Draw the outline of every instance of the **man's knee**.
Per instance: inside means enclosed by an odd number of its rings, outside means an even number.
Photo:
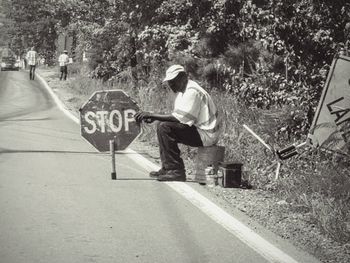
[[[157,125],[157,133],[160,134],[169,133],[171,130],[171,122],[159,122]]]

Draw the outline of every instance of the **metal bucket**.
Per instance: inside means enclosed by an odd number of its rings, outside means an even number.
[[[217,172],[219,162],[221,162],[224,160],[225,148],[224,146],[218,146],[214,145],[216,146],[203,147],[199,147],[195,162],[195,181],[201,184],[206,184],[206,179],[205,168],[211,165],[212,165],[216,174],[216,170]]]

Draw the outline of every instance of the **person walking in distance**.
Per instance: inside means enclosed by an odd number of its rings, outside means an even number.
[[[143,121],[147,123],[158,121],[157,132],[162,168],[158,171],[154,171],[150,173],[150,177],[155,177],[159,181],[186,181],[186,176],[184,164],[180,154],[178,143],[184,144],[192,147],[211,146],[218,142],[220,131],[220,124],[218,110],[211,97],[199,84],[192,80],[188,79],[188,75],[183,66],[179,65],[173,65],[166,70],[166,75],[163,81],[167,83],[170,89],[177,94],[175,101],[174,108],[171,114],[158,114],[149,112],[141,111],[135,114],[135,120],[139,122]]]
[[[65,49],[61,55],[60,55],[58,59],[60,68],[61,75],[60,76],[60,80],[66,80],[68,71],[67,68],[67,66],[69,63],[68,51],[66,50]]]
[[[35,75],[35,71],[38,59],[38,55],[36,51],[35,52],[34,47],[33,47],[27,52],[26,57],[28,66],[29,64],[30,69],[29,74],[30,80],[34,80]]]

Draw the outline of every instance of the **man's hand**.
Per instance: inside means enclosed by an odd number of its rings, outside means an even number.
[[[151,123],[156,120],[155,119],[153,114],[149,112],[139,111],[141,112],[136,113],[134,117],[136,121],[137,122],[139,123],[143,121],[147,123]]]

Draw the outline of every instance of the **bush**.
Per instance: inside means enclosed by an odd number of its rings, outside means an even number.
[[[232,68],[236,70],[236,72],[240,71],[244,60],[244,74],[248,75],[253,73],[257,69],[255,64],[260,56],[260,49],[261,49],[255,41],[250,41],[248,42],[237,45],[230,45],[227,49],[225,53],[221,57],[223,63]]]
[[[219,60],[215,61],[206,61],[203,66],[198,70],[199,74],[206,83],[207,83],[211,90],[211,88],[223,89],[225,81],[226,81],[230,78],[231,74],[229,70],[224,66],[226,65],[222,65]]]
[[[80,63],[75,62],[73,63],[68,65],[68,75],[70,76],[75,75],[79,75],[81,73],[81,69],[82,67]]]

